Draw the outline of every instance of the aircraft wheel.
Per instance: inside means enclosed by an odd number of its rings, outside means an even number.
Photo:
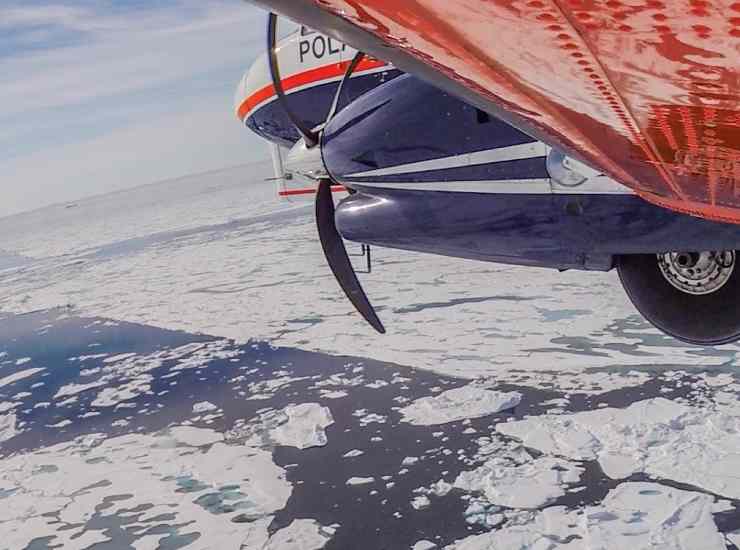
[[[664,332],[680,340],[697,345],[722,345],[740,340],[740,276],[739,255],[734,251],[711,251],[707,252],[684,252],[653,255],[629,255],[620,257],[617,264],[620,280],[630,299],[641,314],[650,322]]]

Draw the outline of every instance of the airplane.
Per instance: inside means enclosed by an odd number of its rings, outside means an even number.
[[[386,331],[357,279],[343,241],[500,263],[568,270],[617,271],[623,288],[642,316],[665,334],[694,345],[721,345],[740,341],[740,90],[740,54],[740,26],[696,0],[682,12],[658,0],[648,0],[643,9],[611,0],[601,7],[574,0],[565,7],[553,0],[512,2],[473,0],[362,0],[253,0],[268,9],[267,50],[240,81],[235,98],[238,119],[271,143],[281,195],[315,194],[318,233],[330,268],[355,308],[379,333]],[[278,41],[276,11],[305,25]],[[701,49],[685,37],[708,34],[712,39]],[[695,18],[711,29],[684,27]],[[332,192],[348,192],[335,206]],[[736,26],[718,31],[717,22]],[[740,13],[740,2],[726,9]]]

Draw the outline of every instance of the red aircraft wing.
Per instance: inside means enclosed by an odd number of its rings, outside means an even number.
[[[319,29],[436,84],[512,122],[533,135],[562,148],[635,190],[645,199],[668,208],[714,220],[740,223],[740,1],[730,0],[254,0],[261,5]]]

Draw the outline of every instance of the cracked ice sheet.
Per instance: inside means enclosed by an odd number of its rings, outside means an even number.
[[[541,507],[565,494],[566,485],[578,482],[583,469],[565,460],[543,457],[526,461],[520,464],[512,464],[495,456],[475,470],[461,473],[454,483],[454,487],[464,491],[482,494],[490,504],[512,508],[526,508],[531,509]]]
[[[336,354],[364,356],[463,377],[495,376],[499,381],[525,381],[529,385],[555,383],[561,388],[600,392],[641,383],[645,377],[627,374],[631,366],[720,365],[734,359],[738,348],[698,357],[693,347],[681,345],[640,321],[613,274],[579,273],[512,267],[376,248],[374,274],[361,277],[390,332],[380,337],[370,331],[341,297],[323,258],[310,217],[299,213],[278,221],[222,230],[216,236],[207,232],[193,234],[174,242],[155,243],[128,254],[77,264],[51,259],[5,276],[0,284],[0,309],[19,313],[73,302],[80,312],[198,333],[230,337],[242,342],[252,338]],[[131,218],[117,227],[136,227],[147,223],[147,212],[117,207]],[[231,206],[225,194],[220,204],[217,191],[210,199],[227,211]],[[587,368],[610,367],[620,365],[617,372],[587,372]],[[194,199],[190,207],[197,217],[204,206]],[[63,245],[68,248],[86,245],[85,237],[77,236],[78,244]],[[262,213],[276,206],[262,202]],[[80,226],[77,231],[86,235],[90,229]],[[39,243],[49,234],[38,232]],[[254,191],[249,187],[241,201]]]
[[[503,392],[481,388],[471,384],[466,386],[445,391],[436,396],[419,398],[399,411],[403,416],[402,421],[417,425],[434,425],[447,423],[470,418],[476,418],[489,415],[513,408],[521,402],[521,394],[517,392]]]
[[[690,407],[662,398],[655,398],[637,402],[624,409],[607,408],[573,414],[557,415],[545,415],[496,425],[497,431],[522,441],[524,445],[547,454],[579,460],[597,460],[606,474],[613,479],[622,479],[639,472],[697,486],[720,495],[740,499],[740,478],[737,473],[740,462],[740,408],[728,413],[712,407]]]
[[[712,515],[715,505],[714,498],[708,495],[680,490],[654,483],[623,483],[611,491],[601,504],[570,511],[558,505],[532,514],[531,519],[491,532],[469,537],[447,547],[448,550],[519,550],[526,548],[549,550],[623,550],[627,548],[634,550],[660,549],[667,550],[725,550],[724,536],[718,531]]]
[[[135,518],[128,527],[138,538],[150,528],[163,523],[162,514],[174,514],[170,522],[175,535],[199,534],[196,546],[204,548],[237,548],[246,541],[246,548],[261,549],[267,538],[267,527],[274,512],[284,507],[292,491],[283,469],[273,464],[270,451],[242,445],[228,445],[220,441],[221,435],[211,430],[188,427],[179,427],[154,435],[129,435],[105,440],[102,434],[88,436],[31,453],[17,455],[0,462],[0,487],[7,496],[3,500],[3,517],[0,521],[0,539],[11,548],[24,548],[34,537],[53,537],[49,544],[72,548],[82,547],[75,538],[76,534],[96,532],[87,525],[98,516]],[[141,538],[141,547],[156,547],[150,535]],[[144,511],[131,511],[137,507]],[[113,505],[101,507],[106,502]]]

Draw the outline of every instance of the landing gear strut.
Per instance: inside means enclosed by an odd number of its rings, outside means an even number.
[[[621,282],[630,299],[643,316],[659,329],[680,340],[697,345],[722,345],[740,340],[740,268],[736,251],[706,251],[702,252],[674,252],[655,255],[628,255],[618,259],[618,270]]]

